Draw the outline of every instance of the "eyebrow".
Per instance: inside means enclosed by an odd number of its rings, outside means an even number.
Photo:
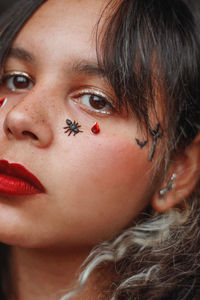
[[[84,75],[88,75],[102,77],[107,77],[107,74],[104,68],[99,66],[96,62],[92,62],[85,60],[79,60],[81,61],[73,62],[71,66],[71,71],[76,74],[76,73],[78,74],[82,73]]]
[[[103,67],[100,67],[98,63],[82,59],[81,59],[67,65],[67,68],[69,68],[71,74],[75,74],[76,75],[80,74],[92,76],[103,77],[103,78],[107,77],[107,73]],[[14,47],[12,48],[11,48],[8,54],[8,57],[13,58],[15,58],[32,64],[36,62],[35,56],[23,48],[19,47]]]
[[[13,48],[11,48],[8,54],[8,57],[16,58],[23,61],[31,63],[34,63],[35,61],[35,59],[33,55],[24,49],[19,47]]]

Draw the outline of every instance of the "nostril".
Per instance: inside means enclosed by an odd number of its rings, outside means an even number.
[[[8,127],[7,132],[10,134],[12,134],[12,132]]]
[[[34,139],[34,140],[38,140],[38,137],[34,134],[31,132],[27,131],[23,131],[22,133],[23,135],[28,136]]]

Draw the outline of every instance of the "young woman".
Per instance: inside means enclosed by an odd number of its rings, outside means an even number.
[[[0,59],[1,63],[0,108],[0,190],[1,300],[109,299],[116,300],[131,299],[154,300],[192,300],[200,298],[200,220],[199,216],[200,208],[199,177],[200,173],[200,89],[200,56],[197,23],[190,2],[179,0],[121,0],[108,2],[104,0],[31,0],[19,0],[0,19]]]

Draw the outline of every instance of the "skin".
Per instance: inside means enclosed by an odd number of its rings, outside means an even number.
[[[1,97],[8,97],[6,105],[0,109],[0,125],[2,129],[0,135],[0,157],[12,163],[22,164],[39,179],[46,189],[46,193],[20,197],[7,197],[0,194],[0,240],[12,246],[12,261],[18,284],[16,289],[20,291],[20,286],[25,286],[24,273],[37,281],[37,293],[52,293],[62,287],[66,287],[66,283],[86,256],[91,248],[98,242],[111,237],[129,224],[149,202],[152,196],[151,183],[154,162],[150,163],[148,147],[140,148],[134,138],[144,139],[138,129],[137,121],[132,115],[113,111],[109,114],[97,112],[75,97],[84,87],[99,90],[116,102],[115,96],[105,77],[94,72],[88,72],[73,69],[74,64],[85,61],[89,64],[97,63],[94,29],[105,2],[101,0],[94,1],[90,0],[49,0],[39,9],[23,28],[14,42],[13,47],[23,49],[30,54],[33,59],[11,55],[5,63],[5,73],[16,71],[24,72],[33,78],[34,83],[23,89],[10,90],[10,81],[6,80],[0,90]],[[66,118],[78,122],[83,132],[76,135],[67,136],[62,128],[66,126]],[[18,299],[32,299],[30,294],[36,298],[34,288],[29,289],[30,281],[28,287],[18,294]],[[96,136],[89,131],[97,121],[102,132]],[[37,266],[37,273],[30,275],[28,271],[33,264]],[[46,278],[47,286],[40,290],[42,278]],[[47,299],[41,296],[37,294],[37,299]],[[50,278],[48,274],[56,274]]]

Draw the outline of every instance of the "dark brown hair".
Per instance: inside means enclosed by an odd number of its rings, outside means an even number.
[[[111,1],[104,12],[108,16],[104,32],[98,32],[97,49],[100,65],[105,71],[118,99],[119,108],[130,107],[138,121],[149,129],[153,126],[149,117],[149,108],[155,108],[155,81],[161,90],[161,103],[164,107],[165,115],[163,129],[167,141],[163,145],[167,150],[169,164],[169,157],[176,151],[182,151],[192,141],[200,130],[200,60],[199,29],[195,11],[190,0],[123,0],[115,2]],[[100,262],[115,265],[116,277],[113,294],[109,298],[121,300],[125,299],[160,300],[192,300],[199,293],[200,283],[200,269],[199,265],[200,257],[200,199],[199,188],[197,188],[189,198],[184,200],[188,211],[173,209],[165,214],[150,213],[143,216],[138,224],[134,224],[111,240],[103,243],[92,252],[86,269],[89,275]],[[13,41],[17,34],[29,18],[45,0],[18,0],[4,15],[0,16],[0,63],[2,68]],[[6,293],[2,288],[0,299],[6,299]],[[4,277],[3,259],[2,261],[1,276]],[[7,252],[2,244],[2,257]],[[82,276],[79,283],[84,284]]]

